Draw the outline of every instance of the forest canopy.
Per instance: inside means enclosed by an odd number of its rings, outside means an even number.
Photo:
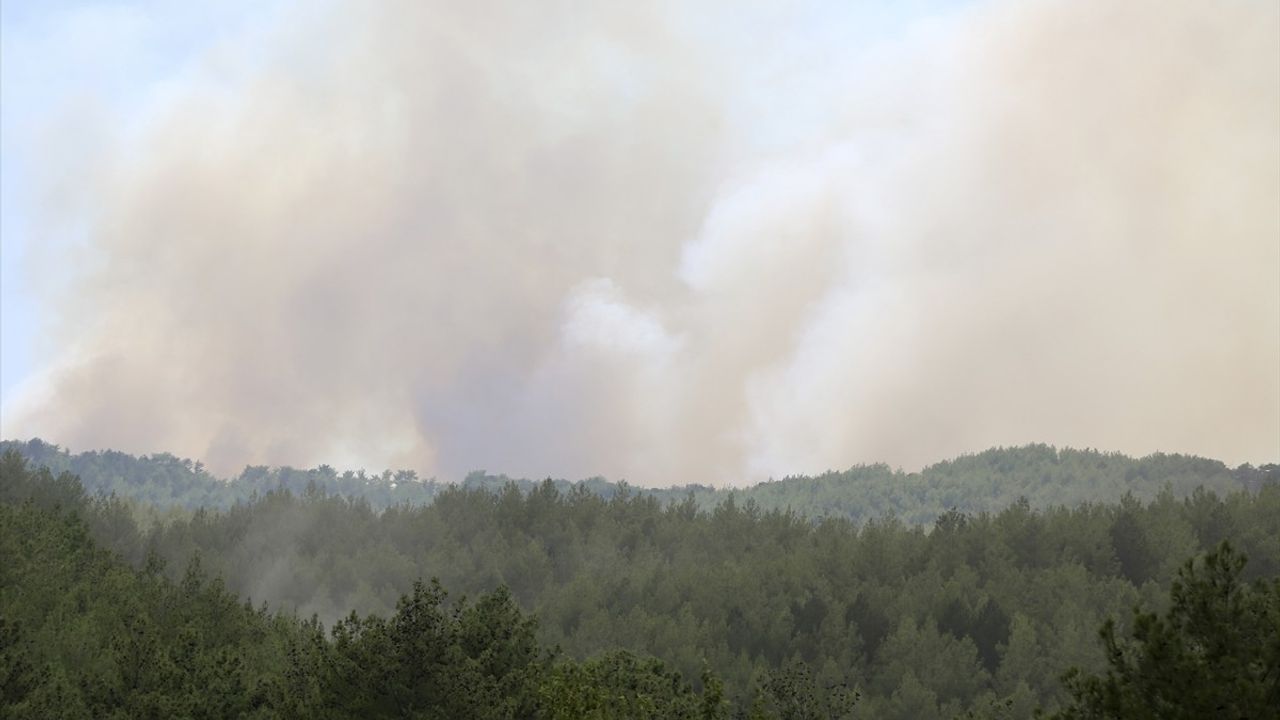
[[[1030,445],[1016,448],[997,448],[933,464],[918,472],[903,472],[882,464],[863,465],[815,476],[794,476],[741,488],[714,488],[703,484],[647,489],[597,477],[578,481],[552,480],[559,492],[568,493],[578,485],[606,499],[621,491],[651,496],[663,504],[683,501],[691,494],[699,510],[712,510],[732,495],[738,503],[753,500],[761,510],[790,510],[810,518],[837,517],[861,522],[891,514],[908,523],[929,526],[938,515],[953,509],[966,513],[1001,510],[1022,497],[1035,509],[1092,502],[1117,502],[1126,494],[1147,502],[1166,489],[1182,498],[1200,487],[1223,495],[1242,488],[1256,490],[1264,483],[1280,478],[1277,465],[1228,467],[1219,461],[1194,456],[1159,453],[1136,459],[1117,453]],[[201,463],[163,453],[138,457],[112,450],[74,453],[39,439],[0,442],[0,451],[15,449],[34,465],[77,475],[88,492],[110,494],[158,508],[225,508],[271,491],[285,489],[301,495],[310,489],[367,501],[376,511],[398,504],[429,505],[442,490],[452,486],[501,492],[509,482],[526,494],[540,486],[540,481],[474,471],[457,483],[421,478],[412,470],[339,471],[327,465],[311,468],[249,466],[233,479],[217,479]]]
[[[63,701],[96,717],[107,707],[194,714],[202,688],[222,688],[237,706],[219,715],[310,716],[327,707],[334,717],[406,716],[477,717],[1027,717],[1035,708],[1069,713],[1093,685],[1061,683],[1063,672],[1075,667],[1076,678],[1104,677],[1111,656],[1097,629],[1111,626],[1111,641],[1128,631],[1132,607],[1163,609],[1186,561],[1228,542],[1250,561],[1236,570],[1240,584],[1280,578],[1280,485],[1263,472],[1259,484],[1221,494],[1201,488],[1179,498],[1168,486],[1151,498],[1038,509],[1022,498],[997,512],[944,511],[927,528],[890,515],[859,522],[840,517],[812,518],[730,494],[707,510],[691,494],[671,503],[623,485],[606,497],[584,485],[441,486],[429,504],[397,504],[378,511],[366,498],[331,494],[314,483],[299,494],[283,487],[222,508],[160,514],[135,500],[85,493],[76,477],[31,466],[15,452],[3,456],[4,555],[22,560],[5,572],[1,601],[7,676],[35,703]],[[481,689],[451,709],[428,705],[453,686]],[[1265,611],[1254,626],[1272,629]]]

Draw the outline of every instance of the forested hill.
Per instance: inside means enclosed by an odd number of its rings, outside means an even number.
[[[1129,493],[1139,500],[1151,500],[1167,486],[1175,497],[1186,497],[1198,487],[1224,494],[1241,489],[1255,491],[1267,482],[1280,482],[1280,467],[1274,464],[1230,468],[1218,461],[1193,456],[1156,454],[1141,458],[1089,450],[1057,449],[1043,444],[1012,448],[997,448],[939,463],[912,474],[877,463],[815,476],[795,476],[732,490],[696,485],[651,489],[595,478],[573,483],[566,480],[552,481],[562,493],[577,485],[607,500],[620,491],[652,496],[664,505],[682,502],[691,494],[699,510],[711,510],[733,495],[738,503],[754,502],[762,511],[788,510],[809,518],[836,517],[860,522],[892,514],[911,525],[928,525],[951,508],[966,513],[997,512],[1024,497],[1031,508],[1078,505],[1083,502],[1116,502]],[[213,476],[200,463],[163,453],[138,457],[112,450],[72,453],[56,445],[37,440],[0,442],[0,452],[13,448],[34,466],[77,475],[90,494],[111,494],[156,508],[223,508],[282,488],[301,495],[310,491],[364,500],[378,512],[395,504],[429,505],[449,483],[420,479],[413,471],[339,472],[326,465],[306,470],[284,467],[249,466],[236,478],[227,481]],[[457,484],[464,488],[500,491],[510,482],[526,495],[542,483],[477,471]]]
[[[392,717],[599,720],[846,718],[889,720],[1004,720],[1030,717],[1038,705],[1069,718],[1140,718],[1154,696],[1183,711],[1158,717],[1262,717],[1280,701],[1274,671],[1280,664],[1280,483],[1221,496],[1200,489],[1181,501],[1164,491],[1148,504],[1134,500],[1037,511],[1019,501],[995,514],[944,513],[929,533],[891,518],[857,524],[839,518],[814,521],[728,499],[709,513],[689,499],[663,508],[654,497],[619,491],[608,501],[580,486],[564,495],[549,481],[530,492],[443,487],[432,504],[374,512],[367,502],[325,495],[272,492],[224,511],[202,510],[143,525],[119,498],[86,497],[74,476],[32,470],[17,453],[0,455],[0,685],[0,717]],[[1099,647],[1099,626],[1123,633],[1137,627],[1137,645]],[[1170,608],[1171,621],[1129,615],[1133,607]],[[329,630],[291,614],[319,613]],[[1084,672],[1064,686],[1059,679],[1072,666]],[[445,602],[443,587],[472,601]],[[1200,579],[1185,561],[1202,556]]]
[[[12,449],[25,457],[32,467],[46,467],[55,475],[68,472],[78,477],[89,494],[111,494],[157,508],[223,508],[275,490],[286,489],[302,495],[310,487],[332,494],[364,499],[379,510],[399,503],[428,504],[439,489],[435,482],[422,482],[412,471],[388,472],[368,476],[364,471],[339,473],[329,466],[306,470],[283,467],[247,466],[236,479],[226,480],[215,477],[199,462],[165,453],[137,456],[112,450],[75,453],[38,439],[27,441],[0,441],[0,453]]]

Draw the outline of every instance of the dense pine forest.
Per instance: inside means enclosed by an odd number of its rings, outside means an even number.
[[[11,444],[0,463],[3,526],[0,580],[0,674],[7,717],[79,717],[1022,718],[1039,709],[1066,717],[1131,717],[1143,699],[1187,690],[1186,678],[1230,668],[1231,680],[1206,675],[1196,696],[1173,704],[1233,702],[1245,718],[1280,701],[1280,487],[1274,466],[1229,470],[1211,461],[1169,455],[1142,459],[1041,447],[991,451],[909,474],[864,468],[820,478],[791,479],[731,493],[684,487],[682,496],[596,482],[426,484],[394,474],[333,487],[316,478],[344,478],[331,471],[246,470],[246,476],[278,479],[275,487],[214,481],[198,467],[166,456],[139,459],[111,452],[72,456],[44,443]],[[1039,487],[1035,500],[1017,496],[1000,509],[961,510],[1015,489]],[[393,501],[377,489],[397,490],[408,482],[421,494]],[[950,498],[954,505],[924,524],[923,509]],[[886,499],[879,512],[852,509],[875,495]],[[192,497],[236,498],[191,511]]]

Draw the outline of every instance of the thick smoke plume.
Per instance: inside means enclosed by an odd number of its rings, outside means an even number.
[[[866,32],[751,3],[691,10],[683,3],[372,3],[338,0],[285,16],[267,43],[229,40],[156,96],[144,126],[106,139],[47,178],[34,276],[64,278],[47,294],[49,369],[6,403],[5,436],[38,436],[70,446],[180,452],[228,473],[247,463],[398,466],[451,479],[475,467],[528,476],[602,474],[644,484],[739,482],[874,461],[910,466],[994,445],[1039,441],[1133,452],[1182,451],[1253,463],[1280,457],[1280,5],[1273,2],[1176,0],[991,2]],[[53,145],[90,129],[70,120],[49,131]]]

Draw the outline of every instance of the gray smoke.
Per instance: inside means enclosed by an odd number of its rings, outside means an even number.
[[[40,436],[65,445],[193,455],[226,474],[247,463],[395,466],[453,479],[474,467],[526,476],[602,474],[645,484],[740,482],[879,460],[910,467],[966,451],[1032,441],[1145,453],[1163,449],[1258,463],[1280,457],[1280,13],[1276,2],[1183,0],[987,2],[872,35],[836,25],[815,38],[771,5],[727,3],[691,11],[679,3],[369,3],[339,0],[313,15],[285,16],[257,53],[228,40],[154,103],[143,128],[110,137],[48,182],[40,222],[52,229],[75,219],[75,241],[49,243],[32,271],[71,278],[48,292],[48,369],[6,407],[5,436]],[[51,132],[52,140],[89,130],[73,118]]]

